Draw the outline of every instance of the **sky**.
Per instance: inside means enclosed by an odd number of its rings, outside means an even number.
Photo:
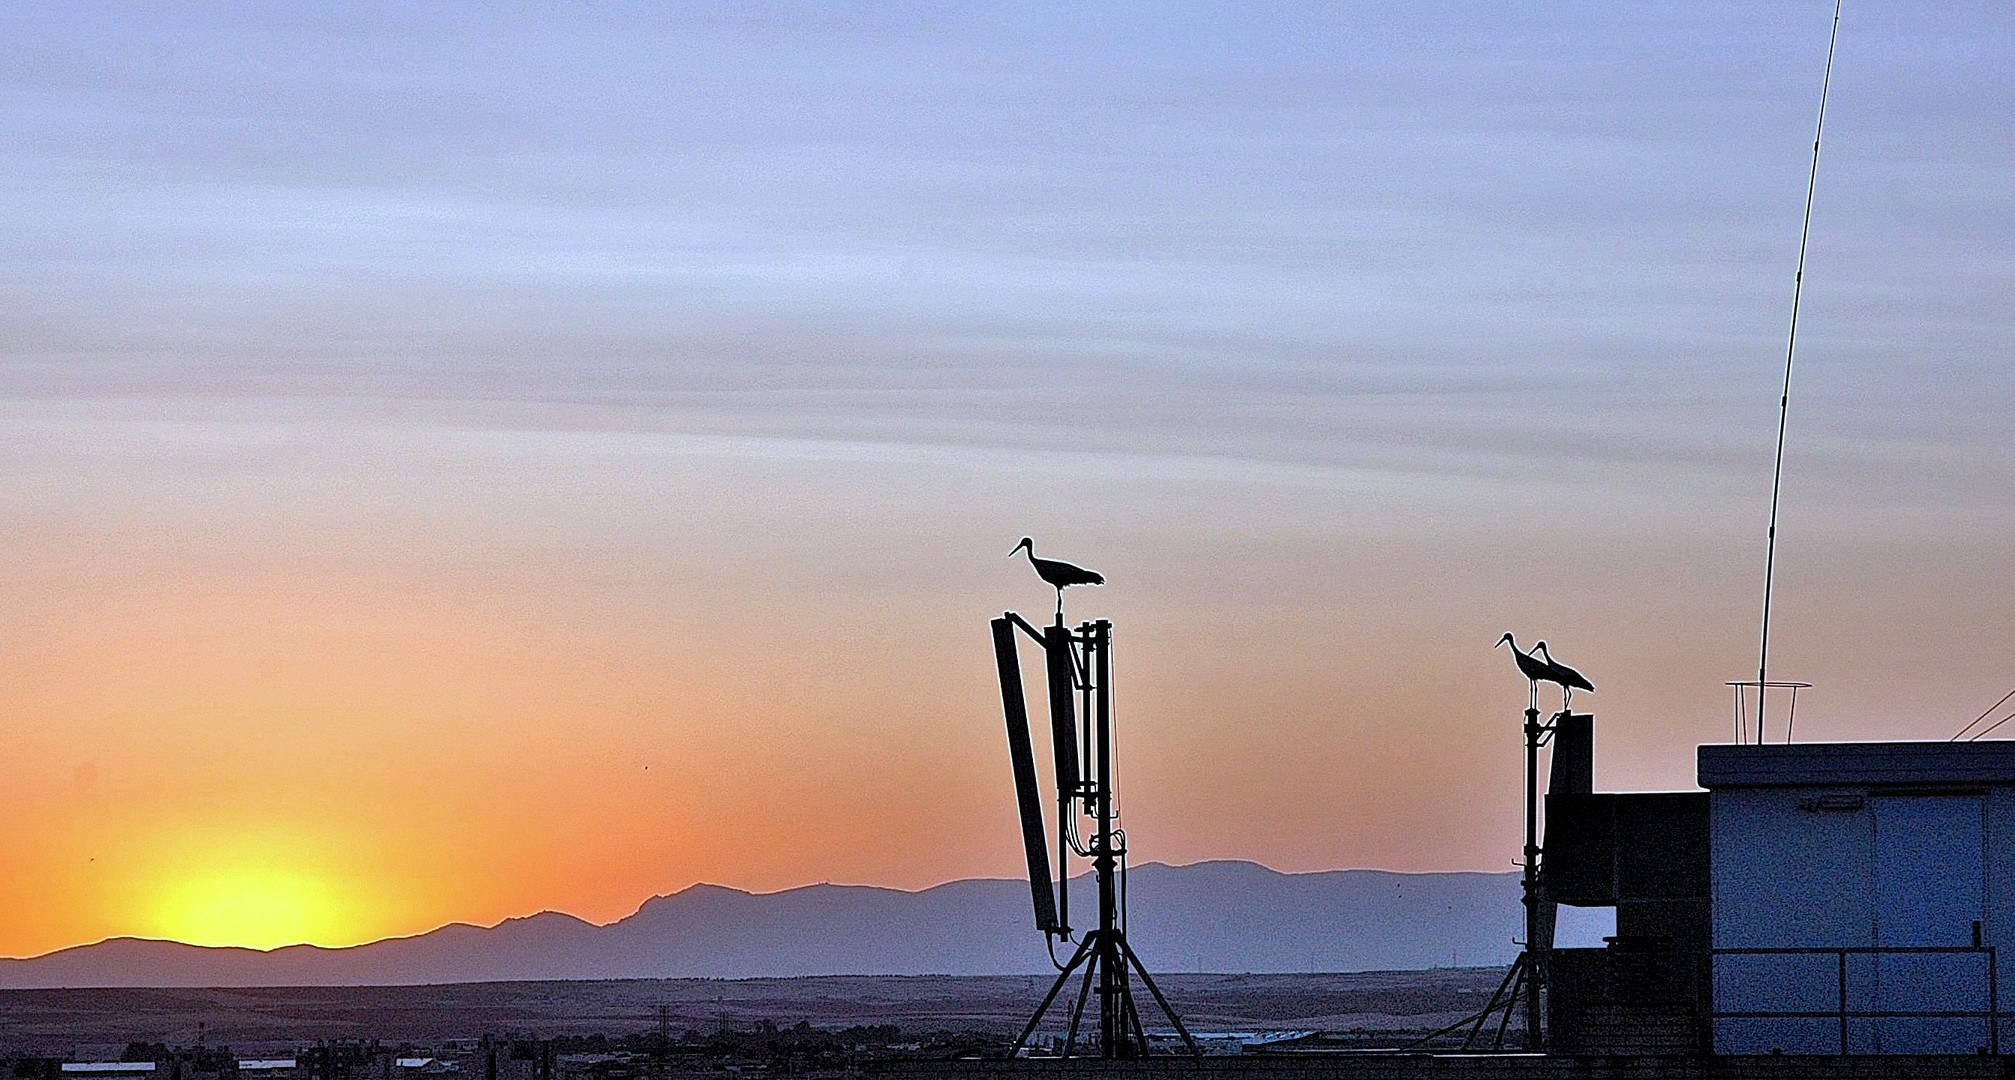
[[[1822,2],[1639,4],[509,4],[104,4],[19,0],[0,9],[0,626],[0,955],[25,955],[124,933],[221,944],[344,943],[553,909],[604,922],[700,880],[765,891],[826,880],[912,887],[1021,869],[986,621],[1006,608],[1042,617],[1051,594],[1008,550],[1021,535],[1110,579],[1070,597],[1071,617],[1114,619],[1122,805],[1135,860],[1254,859],[1280,869],[1508,870],[1520,839],[1520,679],[1497,637],[1543,638],[1594,680],[1600,788],[1690,789],[1695,745],[1731,737],[1730,679],[1753,677],[1779,380],[1831,6]],[[1771,675],[1815,683],[1798,701],[1798,739],[1946,738],[2014,683],[2015,517],[2015,11],[2000,3],[1847,2],[1813,216],[1785,463]]]

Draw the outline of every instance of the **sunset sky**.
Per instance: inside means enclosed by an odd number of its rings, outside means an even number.
[[[1021,867],[985,622],[1005,608],[1046,615],[1051,595],[1008,551],[1020,535],[1111,580],[1070,596],[1071,615],[1115,619],[1124,811],[1136,860],[1255,859],[1277,868],[1508,869],[1518,841],[1520,680],[1497,636],[1544,637],[1597,683],[1599,786],[1690,788],[1694,745],[1730,735],[1729,679],[1752,677],[1778,384],[1830,4],[734,4],[731,17],[677,4],[113,4],[20,0],[0,10],[0,955],[26,955],[122,933],[231,944],[346,943],[557,908],[602,922],[698,880],[764,890],[826,880],[914,887]],[[1812,240],[1787,456],[1773,675],[1814,681],[1797,714],[1800,738],[1946,738],[2015,681],[2015,9],[2002,2],[1849,2],[1843,19]]]

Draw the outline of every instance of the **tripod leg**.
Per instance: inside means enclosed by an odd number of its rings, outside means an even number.
[[[1124,1016],[1129,1038],[1135,1043],[1140,1057],[1144,1058],[1150,1055],[1148,1039],[1133,998],[1130,992],[1123,997]]]
[[[1488,1000],[1484,1009],[1476,1015],[1474,1025],[1464,1040],[1463,1048],[1468,1049],[1474,1046],[1483,1025],[1489,1016],[1497,1009],[1507,990],[1525,963],[1525,957],[1522,952],[1507,970],[1499,985]]]
[[[1017,1057],[1023,1048],[1074,969],[1082,963],[1087,955],[1093,935],[1087,935],[1069,961],[1060,972],[1047,993],[1011,1048],[1008,1057]]]
[[[1455,1031],[1476,1021],[1480,1023],[1481,1018],[1488,1015],[1492,1007],[1487,1007],[1484,1012],[1470,1014],[1455,1022],[1400,1047],[1402,1051],[1413,1050],[1426,1046],[1429,1042]],[[1464,1048],[1468,1048],[1468,1041],[1464,1042]]]
[[[1084,1010],[1092,984],[1096,977],[1099,961],[1098,956],[1095,951],[1086,964],[1082,984],[1071,1012],[1063,1057],[1068,1057],[1074,1048],[1076,1035],[1079,1029]]]
[[[1162,992],[1128,943],[1122,938],[1120,944],[1125,956],[1139,974],[1143,983],[1147,986],[1158,1005],[1171,1022],[1189,1050],[1194,1055],[1200,1056],[1201,1052],[1191,1035]]]
[[[1493,1042],[1493,1049],[1502,1049],[1504,1037],[1510,1020],[1516,1008],[1520,993],[1527,981],[1528,976],[1527,965],[1521,963],[1517,969],[1517,977],[1513,982],[1510,994],[1505,1001],[1504,1012],[1496,1031]]]

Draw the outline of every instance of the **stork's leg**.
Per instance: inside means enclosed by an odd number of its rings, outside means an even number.
[[[1056,597],[1055,622],[1059,626],[1063,625],[1062,594],[1062,586],[1055,587]]]
[[[1538,693],[1536,680],[1529,680],[1529,703],[1528,708],[1535,713],[1537,710],[1537,697]]]

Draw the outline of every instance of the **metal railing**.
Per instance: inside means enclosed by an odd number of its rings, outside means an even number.
[[[1997,953],[1994,946],[1970,945],[1960,946],[1779,947],[1771,948],[1712,948],[1712,956],[1831,955],[1836,957],[1837,987],[1837,1007],[1832,1010],[1722,1010],[1717,1007],[1710,1014],[1713,1019],[1837,1019],[1841,1054],[1848,1053],[1850,1019],[1982,1019],[1988,1028],[1989,1054],[2000,1054],[1999,1023],[2006,1014],[1999,1009]],[[1931,954],[1977,954],[1986,957],[1986,1008],[1970,1010],[1848,1010],[1848,956],[1927,955]]]

